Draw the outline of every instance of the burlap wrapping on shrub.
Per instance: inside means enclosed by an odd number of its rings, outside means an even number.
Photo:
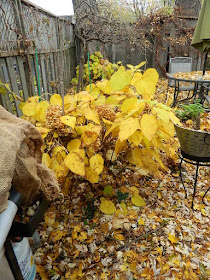
[[[42,193],[47,199],[52,200],[56,198],[59,192],[59,187],[56,179],[52,171],[42,164],[41,161],[42,155],[41,148],[43,141],[39,132],[32,124],[9,113],[0,105],[0,213],[7,208],[7,202],[11,186],[16,190],[22,194],[24,203],[30,202],[37,193]]]

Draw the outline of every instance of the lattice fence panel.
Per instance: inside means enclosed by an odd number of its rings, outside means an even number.
[[[18,47],[19,42],[18,37],[18,29],[17,27],[14,6],[13,2],[9,0],[1,0],[0,3],[0,50],[2,51],[9,52],[16,51]]]
[[[58,49],[57,38],[57,30],[56,23],[57,19],[49,14],[39,10],[36,8],[26,4],[27,3],[23,3],[22,8],[23,14],[22,14],[24,22],[26,37],[29,41],[33,42],[38,50],[43,51],[55,51]]]

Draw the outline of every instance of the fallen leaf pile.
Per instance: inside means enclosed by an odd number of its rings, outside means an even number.
[[[195,200],[195,212],[190,209],[193,189],[193,179],[195,172],[192,166],[184,165],[183,172],[185,181],[188,186],[189,199],[185,199],[185,194],[178,175],[177,169],[166,174],[162,173],[157,177],[137,176],[132,170],[126,169],[115,177],[112,170],[119,171],[120,166],[109,165],[106,170],[103,180],[100,184],[92,184],[71,178],[73,182],[63,189],[64,197],[52,204],[45,215],[45,222],[38,228],[43,245],[36,252],[34,256],[37,264],[37,279],[169,279],[209,279],[210,273],[209,207],[201,203],[201,197],[208,186],[210,173],[208,168],[200,168],[197,194]],[[210,196],[207,196],[206,202],[210,204]]]
[[[198,186],[194,205],[195,211],[191,211],[191,205],[195,170],[192,165],[184,164],[182,170],[188,193],[187,200],[180,179],[177,165],[172,164],[170,169],[166,172],[159,172],[155,175],[143,174],[136,168],[129,166],[124,166],[116,159],[105,164],[104,170],[98,183],[92,184],[72,173],[63,187],[63,197],[50,206],[45,215],[45,220],[39,228],[42,245],[34,254],[37,266],[37,274],[36,279],[72,279],[114,279],[183,280],[197,280],[202,279],[206,280],[210,278],[210,229],[209,213],[210,207],[203,204],[201,200],[202,196],[209,185],[210,172],[209,167],[200,167],[199,172]],[[158,83],[157,94],[157,99],[161,97],[160,88],[167,82],[162,80]],[[205,200],[209,206],[210,200],[209,193]],[[204,125],[209,127],[208,117]]]
[[[178,72],[174,74],[173,73],[173,77],[178,78],[189,80],[210,80],[210,71],[205,71],[205,72],[204,76],[202,71],[193,71],[191,72]]]

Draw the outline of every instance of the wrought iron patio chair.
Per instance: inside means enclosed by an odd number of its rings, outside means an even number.
[[[192,58],[190,57],[173,57],[175,58],[170,58],[169,67],[169,75],[172,74],[170,75],[174,74],[178,72],[191,72],[192,70]],[[169,88],[169,87],[173,87],[175,92],[185,91],[187,92],[187,96],[185,100],[191,99],[193,97],[193,93],[191,97],[190,94],[193,90],[194,92],[194,85],[195,84],[191,83],[188,85],[179,84],[181,83],[169,78],[168,83],[167,93]],[[174,106],[177,101],[175,99],[172,106]]]
[[[173,57],[175,58],[170,58],[169,67],[169,72],[170,74],[174,74],[178,72],[191,72],[192,70],[192,58],[190,57]],[[174,81],[171,80],[170,82],[170,86],[174,86]]]

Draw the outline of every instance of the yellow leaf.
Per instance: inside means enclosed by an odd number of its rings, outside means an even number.
[[[99,154],[97,154],[93,156],[90,159],[90,167],[98,174],[99,174],[103,171],[104,165],[104,161],[101,155]]]
[[[154,172],[158,171],[157,170],[157,165],[155,161],[153,159],[151,155],[148,151],[151,151],[147,149],[145,149],[142,154],[142,159],[143,167],[147,170]]]
[[[157,246],[157,252],[161,255],[162,255],[162,251],[164,251],[160,248],[162,247]]]
[[[140,101],[140,102],[136,104],[135,109],[130,111],[126,116],[126,118],[130,117],[134,115],[134,116],[139,117],[139,116],[144,109],[145,107],[145,102]]]
[[[128,271],[129,267],[129,264],[128,263],[124,263],[124,264],[120,266],[121,273],[122,272]]]
[[[153,108],[152,110],[157,114],[158,118],[159,118],[164,121],[164,122],[169,123],[169,112],[161,108],[153,107]]]
[[[164,171],[167,171],[168,169],[163,163],[158,154],[158,152],[157,154],[154,150],[150,150],[151,157],[152,156],[153,156],[160,166]]]
[[[142,73],[136,72],[133,76],[131,82],[130,83],[133,87],[137,81],[141,80],[142,76]]]
[[[180,266],[180,262],[178,258],[176,257],[175,256],[172,260],[172,261],[175,265]]]
[[[42,101],[39,103],[37,103],[36,108],[36,113],[33,115],[34,119],[41,123],[45,123],[46,119],[46,111],[49,106],[50,106],[48,101]]]
[[[66,96],[65,94],[64,101],[64,106],[65,110],[67,110],[74,109],[76,106],[76,101],[74,96],[69,94],[67,94]]]
[[[120,125],[120,122],[115,122],[111,127],[106,133],[104,137],[106,138],[108,134],[112,132],[112,131]]]
[[[145,224],[142,218],[139,218],[138,223],[140,225],[145,225]]]
[[[140,127],[138,119],[135,119],[131,117],[126,119],[125,119],[121,122],[120,127],[119,138],[121,142],[122,142],[130,137],[136,130],[140,129]]]
[[[198,277],[196,273],[191,269],[193,268],[189,268],[189,279],[192,280],[198,280],[201,278],[199,277]]]
[[[100,89],[98,88],[94,88],[91,93],[92,96],[96,99],[97,99],[100,93]]]
[[[106,159],[110,161],[115,161],[117,158],[115,151],[111,150],[108,150],[106,154]]]
[[[159,190],[157,193],[158,195],[158,199],[161,199],[162,198],[162,194]]]
[[[106,80],[102,80],[104,81],[98,82],[97,81],[96,86],[104,93],[110,95],[112,90],[111,86],[110,85],[110,81]]]
[[[85,117],[82,115],[83,116],[78,116],[76,117],[76,121],[77,125],[83,125],[86,121]]]
[[[100,207],[100,211],[105,214],[109,215],[114,214],[116,210],[115,206],[113,202],[107,199],[103,199],[101,202]]]
[[[136,194],[132,197],[131,198],[131,202],[136,206],[140,207],[146,205],[146,204],[143,198],[140,196]]]
[[[125,70],[124,67],[119,67],[118,71],[113,74],[110,80],[110,84],[113,91],[118,91],[123,89],[124,87],[129,85],[131,81],[132,77],[132,74],[128,71]]]
[[[115,147],[115,152],[117,156],[121,151],[122,151],[126,149],[127,145],[127,143],[125,139],[122,143],[119,138],[116,142]]]
[[[77,94],[77,99],[79,102],[80,107],[82,104],[84,109],[85,106],[86,107],[90,106],[88,105],[94,102],[94,97],[92,95],[85,91],[82,91]]]
[[[99,116],[97,111],[93,109],[92,110],[89,106],[89,108],[84,109],[84,114],[87,120],[91,120],[98,124],[100,124]]]
[[[55,222],[56,215],[55,212],[51,212],[47,211],[44,217],[45,223],[48,225],[46,226],[51,226],[52,227]]]
[[[201,213],[205,216],[207,216],[207,211],[205,209],[201,209]]]
[[[42,163],[44,164],[49,168],[51,162],[51,158],[50,158],[49,154],[45,153],[43,153],[42,158]]]
[[[135,97],[131,97],[133,98],[124,99],[126,100],[122,103],[121,107],[121,111],[126,114],[132,110],[136,109],[138,101],[139,100]]]
[[[50,99],[50,104],[53,105],[57,105],[62,106],[62,100],[61,95],[57,94],[53,94]]]
[[[36,127],[38,131],[42,134],[45,134],[51,131],[51,130],[45,127]]]
[[[175,131],[174,126],[172,122],[167,123],[159,119],[157,121],[160,131],[161,129],[164,133],[168,134],[168,135],[173,137],[175,133]]]
[[[142,79],[149,79],[154,82],[155,86],[157,84],[159,77],[159,75],[156,69],[152,68],[148,68],[144,73],[142,77]]]
[[[137,187],[133,186],[132,186],[128,189],[129,193],[136,195],[139,195],[139,191]]]
[[[91,88],[90,89],[90,85],[86,86],[85,90],[90,93],[91,91],[92,90],[96,87],[95,84],[91,84]]]
[[[170,243],[177,243],[178,241],[178,239],[173,235],[169,233],[168,235],[168,239],[172,242]]]
[[[79,234],[79,235],[77,239],[82,242],[88,238],[87,235],[87,233],[83,231]]]
[[[153,99],[153,96],[156,90],[156,89],[155,85],[153,81],[149,79],[142,79],[140,80],[135,83],[135,87],[138,94],[140,94],[143,98],[144,99]]]
[[[141,63],[135,66],[135,69],[139,69],[140,68],[146,64],[146,61],[142,61]]]
[[[122,234],[118,232],[114,232],[114,235],[115,239],[122,241],[124,240],[124,238],[123,234]]]
[[[71,140],[69,143],[68,141],[67,148],[69,152],[72,150],[79,149],[81,145],[81,140],[79,139],[75,139]]]
[[[85,176],[85,168],[84,155],[81,151],[83,150],[77,149],[79,150],[74,150],[70,151],[69,155],[66,156],[64,161],[67,167],[74,173],[83,177]]]
[[[89,182],[93,183],[97,183],[99,179],[99,174],[94,170],[90,167],[86,167],[85,170],[86,174],[86,178]]]
[[[142,158],[142,153],[141,149],[137,148],[135,148],[130,151],[129,152],[127,158],[128,161],[133,164],[139,166],[143,167]]]
[[[182,124],[179,119],[175,116],[173,112],[169,112],[169,117],[171,121],[175,124],[182,126]]]
[[[158,128],[157,120],[155,116],[146,114],[144,114],[141,119],[141,130],[144,136],[150,141],[151,141],[156,132]]]
[[[65,234],[65,232],[60,230],[54,230],[56,231],[52,231],[50,234],[49,240],[55,242],[60,240]]]
[[[25,116],[33,116],[36,112],[36,108],[37,104],[35,103],[30,103],[26,102],[22,108],[22,111]]]
[[[64,162],[60,163],[54,158],[51,158],[51,162],[49,167],[52,169],[53,169],[54,173],[55,173],[58,180],[62,178],[65,178],[67,175],[69,171],[69,170],[66,166]]]
[[[42,280],[49,280],[48,274],[45,270],[45,267],[41,265],[36,264],[36,270],[37,272],[40,276]]]
[[[74,129],[76,122],[76,117],[72,116],[71,116],[65,115],[67,116],[62,116],[60,117],[60,121],[64,124],[71,127],[73,129]]]
[[[105,104],[106,99],[104,95],[100,95],[94,102],[93,104],[96,105]]]
[[[112,96],[108,96],[110,97],[106,98],[105,104],[111,104],[115,106],[121,102],[119,101],[115,98]]]
[[[124,215],[127,215],[128,212],[125,202],[121,202],[120,205],[121,208]]]
[[[94,123],[88,123],[87,128],[86,130],[89,131],[96,132],[98,135],[101,134],[102,130],[102,126],[93,124]]]
[[[129,142],[135,145],[136,146],[138,146],[141,142],[143,138],[143,137],[142,133],[138,130],[128,138]]]
[[[98,137],[98,134],[96,132],[92,131],[85,131],[82,135],[82,137],[81,138],[83,147],[89,146],[93,143],[95,142]]]
[[[107,120],[104,118],[102,118],[103,122],[108,125],[112,125],[113,123],[111,121]]]
[[[23,107],[26,103],[27,102],[25,102],[21,102],[21,104],[20,102],[18,106],[21,111]],[[1,87],[1,86],[0,85],[0,87]],[[1,90],[1,89],[0,88],[0,90]]]
[[[56,146],[53,150],[52,156],[60,163],[64,160],[65,156],[66,156],[65,147],[61,146]]]

